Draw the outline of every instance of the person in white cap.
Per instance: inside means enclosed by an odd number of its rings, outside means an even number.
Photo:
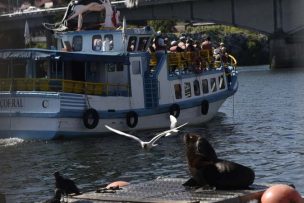
[[[167,47],[165,43],[164,38],[163,39],[161,31],[157,31],[155,40],[155,44],[156,52],[162,53],[166,53],[166,49]]]
[[[171,42],[171,46],[169,50],[171,51],[169,52],[182,52],[185,51],[178,46],[178,42],[174,40]]]
[[[157,59],[158,63],[159,62],[163,54],[166,54],[167,50],[167,46],[166,45],[163,36],[162,38],[162,34],[161,31],[157,31],[155,41],[155,51]]]
[[[185,36],[181,36],[179,40],[178,47],[180,47],[184,52],[186,48],[186,37]]]

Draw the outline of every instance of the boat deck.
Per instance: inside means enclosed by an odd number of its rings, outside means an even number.
[[[94,191],[75,196],[69,197],[67,202],[83,202],[87,203],[112,202],[133,202],[168,203],[201,202],[199,203],[207,202],[236,203],[249,202],[258,202],[262,194],[268,187],[267,185],[252,185],[250,189],[246,190],[225,190],[201,189],[187,188],[182,185],[187,179],[173,178],[161,178],[154,180],[137,184],[131,184],[122,188],[119,190],[111,190],[104,192],[98,192]]]

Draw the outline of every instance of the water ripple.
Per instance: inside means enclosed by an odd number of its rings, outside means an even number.
[[[0,139],[0,147],[5,147],[17,145],[24,142],[24,140],[19,138],[7,138],[3,139]]]
[[[239,90],[235,96],[227,100],[214,119],[206,124],[194,126],[187,126],[184,131],[197,133],[207,138],[214,147],[219,157],[246,165],[254,169],[256,176],[255,183],[292,182],[303,195],[304,193],[303,169],[304,155],[304,113],[304,71],[271,71],[265,67],[252,69],[241,68],[239,76]],[[41,142],[37,141],[29,142],[12,138],[5,140],[0,140],[0,191],[6,193],[8,202],[38,202],[47,199],[53,195],[54,185],[53,172],[58,171],[75,181],[82,191],[94,190],[96,186],[118,180],[122,180],[134,183],[150,180],[160,177],[172,177],[189,178],[184,146],[181,135],[161,139],[158,146],[149,151],[143,151],[136,142],[114,134],[110,134],[98,138]],[[138,135],[147,140],[152,137],[156,131],[140,132]]]

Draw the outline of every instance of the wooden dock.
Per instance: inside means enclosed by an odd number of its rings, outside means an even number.
[[[268,187],[267,185],[253,185],[247,190],[220,190],[187,188],[182,185],[187,179],[173,178],[162,178],[137,184],[130,184],[118,190],[98,190],[81,194],[76,196],[70,196],[64,200],[70,203],[90,203],[113,202],[125,202],[138,203],[140,202],[145,203],[149,202],[150,203],[192,203],[197,202],[202,203],[209,202],[232,203],[246,203],[244,202],[258,203],[263,193]]]

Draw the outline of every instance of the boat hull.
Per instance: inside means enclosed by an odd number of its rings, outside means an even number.
[[[75,118],[61,117],[59,112],[59,115],[53,118],[42,118],[42,115],[35,117],[22,115],[15,113],[5,117],[0,117],[0,123],[3,123],[0,127],[0,138],[16,137],[24,139],[39,139],[46,140],[60,138],[70,138],[82,136],[101,136],[105,133],[110,133],[103,125],[108,125],[118,129],[127,131],[134,130],[144,130],[162,128],[167,129],[170,125],[169,112],[164,113],[162,113],[144,116],[139,116],[137,125],[133,128],[128,127],[126,117],[118,118],[100,118],[97,126],[93,129],[89,129],[85,127],[82,117]],[[201,112],[201,106],[196,106],[189,108],[180,110],[180,114],[178,118],[178,125],[187,122],[191,125],[203,123],[208,121],[213,118],[224,101],[225,99],[222,100],[216,101],[209,104],[208,114],[204,115]]]

